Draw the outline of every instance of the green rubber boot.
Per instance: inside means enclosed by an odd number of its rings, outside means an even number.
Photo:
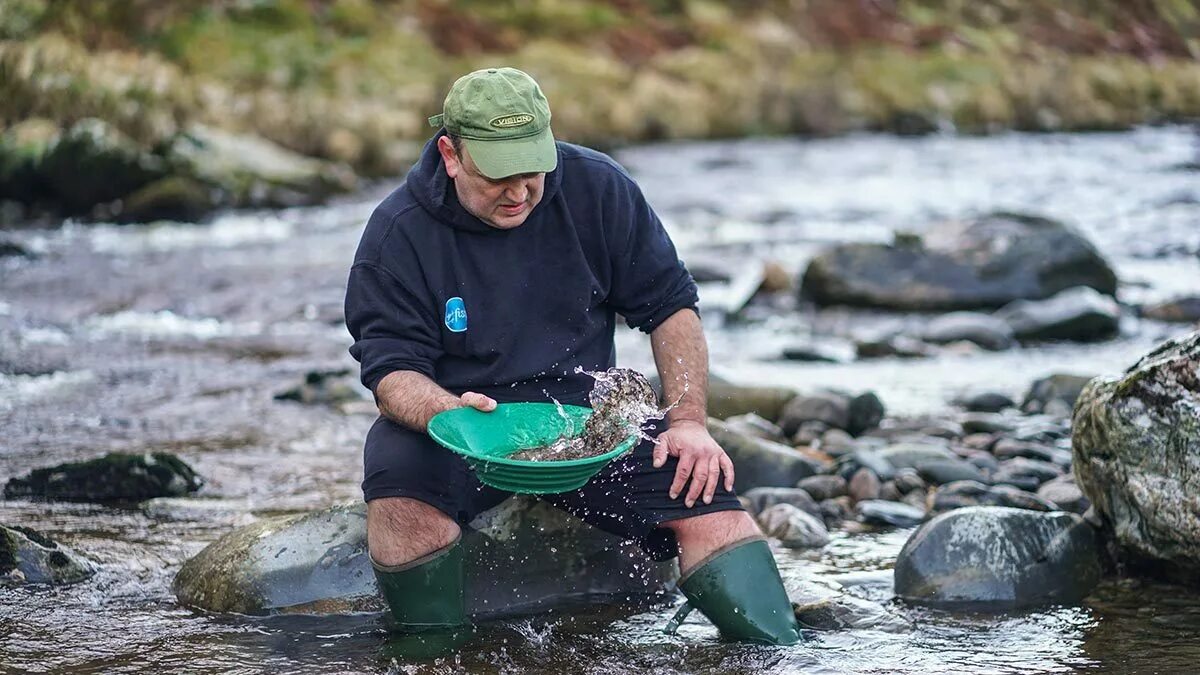
[[[724,639],[774,645],[796,644],[800,638],[798,625],[768,544],[763,538],[736,542],[713,553],[692,569],[677,585],[688,599],[665,629],[672,635],[693,607],[699,609],[718,629]]]
[[[450,544],[416,560],[398,566],[384,566],[372,561],[379,588],[389,607],[395,630],[402,632],[418,632],[439,629],[452,629],[465,627],[467,623],[464,600],[463,552],[460,537]]]

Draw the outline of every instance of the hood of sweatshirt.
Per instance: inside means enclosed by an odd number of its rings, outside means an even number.
[[[406,183],[413,196],[423,209],[439,222],[456,229],[481,233],[503,233],[504,231],[491,226],[470,213],[459,202],[453,183],[446,173],[444,162],[437,147],[438,139],[447,134],[441,129],[424,147],[420,157],[406,177]],[[545,208],[560,190],[562,163],[562,148],[558,147],[559,158],[558,167],[546,175],[541,199],[527,218],[535,218],[541,209]]]

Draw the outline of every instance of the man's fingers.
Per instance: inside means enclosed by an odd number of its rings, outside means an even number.
[[[689,509],[693,506],[704,490],[711,473],[709,463],[706,458],[702,457],[693,465],[692,471],[691,482],[685,500],[685,504]]]
[[[666,439],[662,439],[654,444],[652,453],[653,467],[658,468],[662,467],[666,462],[669,452]]]
[[[705,504],[710,504],[715,494],[716,489],[720,481],[720,463],[718,457],[714,455],[708,459],[709,471],[707,479],[704,487],[703,500]]]
[[[477,409],[484,412],[489,412],[495,409],[497,405],[496,401],[486,395],[474,392],[465,392],[461,397],[462,402],[466,405]]]
[[[724,475],[725,491],[732,491],[734,486],[735,473],[732,461],[727,454],[722,453],[719,458],[719,464]]]
[[[691,474],[695,459],[691,454],[685,454],[680,457],[675,474],[674,479],[669,489],[669,497],[674,500],[679,496],[688,478]]]

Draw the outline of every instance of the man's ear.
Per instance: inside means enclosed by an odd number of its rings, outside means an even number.
[[[439,152],[442,156],[448,177],[452,179],[456,178],[461,169],[461,160],[454,148],[453,144],[448,136],[444,135],[438,138],[437,144]]]

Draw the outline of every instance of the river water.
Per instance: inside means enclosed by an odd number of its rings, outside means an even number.
[[[711,626],[694,618],[672,639],[658,633],[671,609],[599,607],[487,626],[455,656],[413,660],[391,651],[379,617],[223,617],[178,606],[169,585],[182,562],[228,530],[266,515],[301,511],[359,499],[361,441],[373,415],[274,401],[273,395],[298,383],[311,370],[353,367],[340,311],[346,271],[367,214],[390,187],[383,185],[325,207],[221,216],[208,224],[80,225],[6,233],[37,257],[0,259],[0,482],[39,466],[117,451],[172,451],[193,465],[208,483],[195,498],[155,500],[134,508],[0,501],[0,522],[40,529],[99,563],[95,578],[72,587],[0,589],[0,670],[11,672],[355,672],[973,672],[1188,672],[1200,661],[1200,595],[1169,586],[1109,581],[1082,605],[1006,613],[950,612],[904,606],[892,600],[888,571],[909,532],[841,533],[822,551],[778,552],[785,577],[849,574],[858,581],[849,592],[886,603],[914,626],[896,634],[862,629],[819,634],[794,649],[720,645]],[[899,138],[869,135],[815,141],[761,140],[638,147],[619,153],[664,219],[685,260],[718,261],[734,270],[772,257],[796,274],[815,250],[832,242],[889,240],[894,229],[919,231],[936,221],[999,209],[1032,211],[1067,220],[1089,236],[1119,271],[1122,302],[1146,302],[1200,290],[1200,174],[1177,168],[1200,152],[1189,129],[1170,127],[1109,134]],[[1129,318],[1118,339],[1094,345],[1051,345],[994,353],[954,352],[931,360],[805,364],[778,360],[779,350],[798,341],[842,344],[859,331],[924,319],[842,309],[819,312],[784,301],[771,311],[753,308],[742,321],[722,321],[718,311],[705,311],[715,373],[736,382],[876,391],[894,414],[934,413],[963,390],[992,389],[1018,396],[1034,378],[1059,370],[1091,374],[1120,371],[1156,343],[1189,328]],[[652,362],[643,336],[622,329],[617,339],[621,364],[646,369]]]

